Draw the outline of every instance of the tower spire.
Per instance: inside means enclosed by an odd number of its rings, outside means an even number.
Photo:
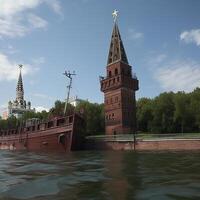
[[[24,100],[24,94],[23,83],[22,79],[21,70],[23,66],[23,65],[20,64],[19,67],[20,73],[19,74],[16,90],[16,99],[18,102],[22,100]]]
[[[124,63],[128,64],[128,61],[124,47],[123,42],[122,42],[119,30],[117,23],[118,11],[116,10],[115,9],[112,15],[114,19],[114,25],[112,33],[111,41],[109,51],[107,65],[109,65],[115,62],[120,61],[124,62]]]

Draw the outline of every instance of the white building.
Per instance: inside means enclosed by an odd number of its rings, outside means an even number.
[[[69,103],[75,107],[81,102],[85,100],[80,99],[76,96],[72,97],[69,98]]]

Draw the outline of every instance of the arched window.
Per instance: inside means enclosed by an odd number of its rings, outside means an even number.
[[[110,70],[109,72],[109,77],[113,76],[112,75],[112,72]]]

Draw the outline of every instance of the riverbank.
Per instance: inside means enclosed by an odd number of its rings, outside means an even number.
[[[156,137],[142,135],[142,137],[138,136],[131,135],[127,135],[123,136],[124,135],[116,136],[108,136],[92,137],[88,138],[89,147],[93,149],[102,150],[151,150],[200,150],[200,135],[196,134],[190,135],[193,137],[189,137],[185,135],[180,135],[178,136],[173,134],[169,135],[165,134],[167,135],[162,135],[162,137],[158,137],[159,135]]]

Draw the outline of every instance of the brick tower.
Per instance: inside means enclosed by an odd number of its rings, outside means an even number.
[[[135,91],[139,89],[138,84],[138,80],[136,75],[132,75],[131,67],[128,62],[128,61],[120,34],[116,19],[115,20],[111,40],[108,58],[106,70],[107,70],[107,77],[100,77],[101,90],[104,94],[105,114],[105,127],[107,135],[124,134],[133,133],[136,131],[136,108],[135,95]]]

